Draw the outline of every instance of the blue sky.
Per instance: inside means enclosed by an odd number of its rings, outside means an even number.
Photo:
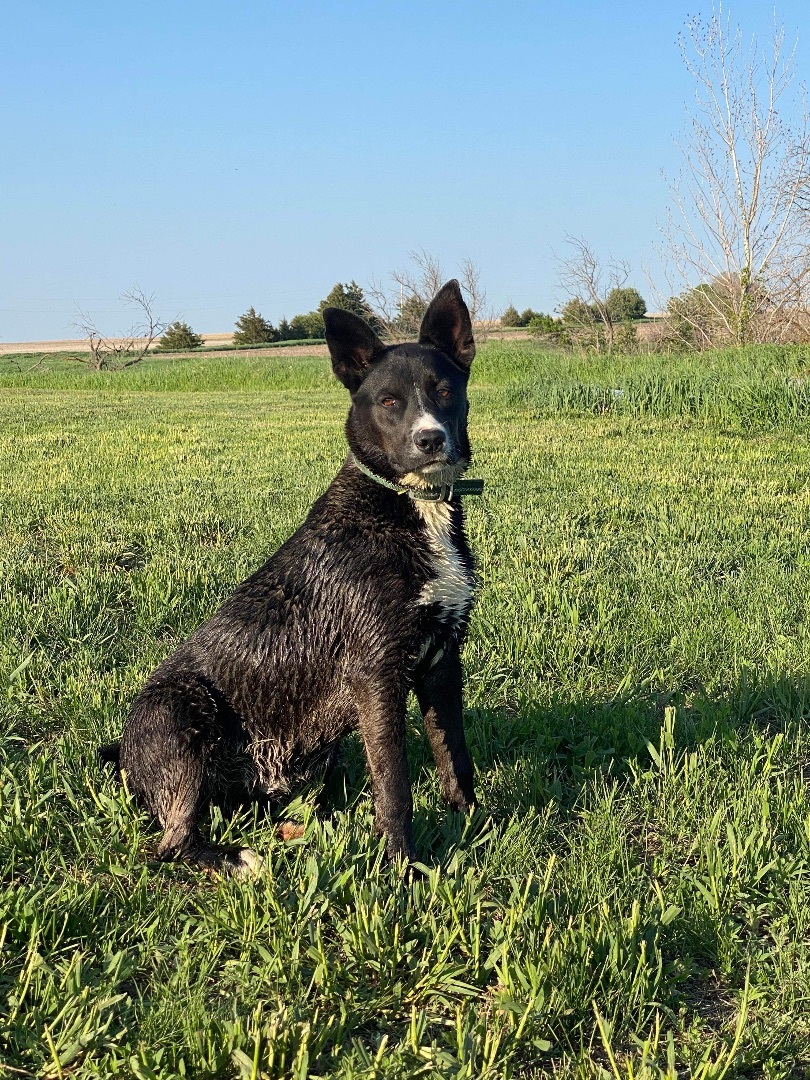
[[[555,254],[563,254],[566,232],[587,237],[599,252],[630,260],[635,285],[648,294],[644,267],[661,279],[655,247],[669,196],[661,173],[678,170],[677,137],[692,90],[675,42],[690,10],[675,2],[424,2],[241,2],[40,3],[5,0],[0,13],[3,57],[0,80],[0,341],[69,337],[77,302],[112,334],[127,326],[119,296],[135,283],[155,294],[161,314],[186,318],[198,331],[227,331],[250,304],[274,321],[315,307],[336,280],[383,278],[420,246],[440,258],[449,278],[467,255],[479,265],[492,305],[553,309],[557,303]],[[776,12],[791,38],[798,34],[798,75],[810,67],[810,4],[788,0]],[[767,33],[773,19],[768,4],[745,0],[727,8],[746,33]]]

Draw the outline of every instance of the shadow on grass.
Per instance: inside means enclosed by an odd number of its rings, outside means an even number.
[[[745,670],[733,687],[711,695],[696,685],[687,685],[667,693],[631,693],[619,698],[554,702],[547,706],[528,702],[518,710],[469,709],[465,725],[479,777],[514,766],[520,782],[512,786],[506,812],[535,807],[553,797],[564,806],[575,802],[580,785],[598,773],[606,777],[627,775],[634,763],[645,767],[651,762],[650,746],[658,747],[664,723],[671,723],[675,752],[692,750],[709,740],[737,748],[752,731],[784,733],[810,718],[810,676],[758,678]],[[425,743],[419,764],[420,769],[430,761]]]
[[[722,757],[749,756],[756,736],[796,733],[810,716],[810,676],[758,678],[745,670],[735,685],[713,695],[691,684],[668,693],[631,692],[620,698],[562,701],[542,705],[530,702],[515,710],[475,708],[467,711],[465,719],[468,740],[476,768],[481,815],[495,823],[505,823],[534,812],[541,814],[553,803],[557,817],[576,819],[597,783],[613,788],[634,774],[652,768],[666,729],[675,756],[711,743]],[[442,861],[465,830],[463,818],[449,814],[437,798],[417,801],[414,826],[420,854],[428,861]],[[415,788],[436,789],[435,766],[418,716],[413,716],[409,732],[409,755]],[[342,797],[337,804],[325,802],[342,810],[368,794],[362,747],[354,741],[343,755]]]
[[[557,815],[574,820],[583,808],[583,800],[597,782],[613,787],[636,772],[651,768],[664,726],[669,723],[676,755],[709,742],[724,747],[727,754],[745,754],[753,733],[788,733],[810,717],[810,676],[757,679],[744,671],[735,686],[713,696],[690,684],[668,693],[629,693],[621,698],[559,701],[546,705],[528,702],[519,709],[469,709],[464,719],[476,771],[480,810],[476,816],[480,827],[502,824],[534,812],[541,814],[553,803]],[[414,711],[409,719],[408,748],[412,781],[417,794],[414,818],[415,839],[421,858],[429,863],[442,862],[472,830],[464,815],[453,815],[439,799],[435,766],[419,715]],[[361,740],[355,733],[344,740],[336,767],[322,785],[317,782],[294,795],[292,805],[266,804],[238,808],[269,823],[298,817],[301,806],[314,804],[319,819],[346,812],[370,813],[370,784]]]

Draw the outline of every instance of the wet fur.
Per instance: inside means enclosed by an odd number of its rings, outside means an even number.
[[[350,456],[295,534],[151,674],[132,706],[120,743],[101,749],[102,756],[124,771],[131,791],[156,816],[164,831],[156,852],[160,859],[184,858],[206,868],[242,872],[256,869],[256,858],[250,851],[227,851],[204,840],[198,825],[201,810],[212,801],[229,808],[251,799],[281,800],[305,780],[328,769],[345,734],[359,729],[371,773],[376,828],[386,836],[389,854],[413,858],[412,801],[405,746],[406,701],[415,690],[435,758],[444,797],[455,810],[468,809],[474,802],[472,766],[463,731],[460,653],[472,603],[473,573],[460,500],[447,504],[421,503],[382,487],[359,470]],[[324,319],[335,372],[353,396],[345,432],[353,454],[387,479],[423,483],[445,475],[459,475],[468,462],[466,381],[474,352],[471,324],[456,282],[442,288],[426,314],[418,344],[385,347],[360,318],[329,308]],[[424,465],[429,456],[415,444],[435,430],[446,433],[445,461]],[[437,388],[450,388],[447,401],[439,398]]]

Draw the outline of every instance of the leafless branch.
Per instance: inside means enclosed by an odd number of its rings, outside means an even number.
[[[106,337],[98,330],[92,317],[81,309],[77,309],[77,317],[73,325],[88,342],[90,358],[85,361],[92,370],[122,370],[139,363],[145,358],[150,348],[166,329],[167,322],[159,318],[154,311],[155,294],[147,295],[137,285],[120,298],[138,312],[137,321],[123,338]]]
[[[56,359],[56,354],[50,353],[45,353],[38,356],[36,360],[25,366],[15,356],[7,357],[0,357],[0,360],[5,359],[16,369],[18,374],[28,374],[44,367],[46,361]]]
[[[424,314],[430,302],[446,280],[440,261],[436,256],[422,248],[408,253],[412,266],[394,270],[389,275],[389,285],[373,279],[366,291],[370,303],[385,329],[385,336],[392,341],[416,337]],[[486,293],[481,281],[480,270],[471,258],[467,257],[462,262],[458,276],[479,342],[493,320],[486,310]]]
[[[664,245],[672,270],[670,290],[679,295],[669,304],[672,321],[697,348],[719,342],[778,341],[797,336],[806,322],[810,288],[810,216],[802,210],[802,201],[810,190],[810,120],[803,91],[793,109],[788,95],[795,75],[793,50],[785,52],[783,31],[776,26],[769,46],[763,50],[754,38],[746,48],[740,29],[732,31],[720,5],[706,22],[692,17],[680,41],[683,61],[695,84],[695,97],[681,149],[684,163],[681,174],[671,183],[672,204],[663,230]]]
[[[566,258],[558,258],[558,283],[565,302],[563,314],[573,341],[586,349],[613,351],[616,339],[616,327],[608,301],[611,291],[624,287],[630,275],[630,266],[626,261],[612,259],[602,262],[585,239],[567,235],[565,241],[572,253]]]

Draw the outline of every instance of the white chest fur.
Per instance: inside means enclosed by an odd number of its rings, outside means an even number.
[[[452,540],[451,531],[451,507],[447,503],[416,501],[415,505],[425,525],[429,545],[432,555],[433,576],[422,589],[418,602],[423,605],[438,604],[441,619],[455,624],[465,616],[473,597],[473,582],[471,574],[465,566]]]

